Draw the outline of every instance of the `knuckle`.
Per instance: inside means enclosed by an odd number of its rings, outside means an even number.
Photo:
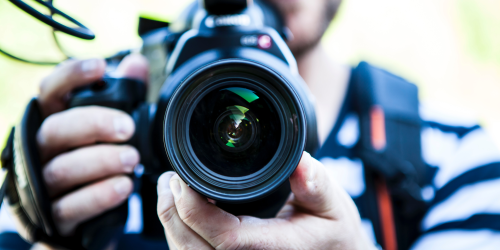
[[[192,226],[196,224],[197,222],[196,216],[197,212],[196,213],[196,208],[192,207],[188,207],[184,205],[182,205],[182,198],[181,198],[178,206],[177,206],[181,219],[188,225]]]
[[[176,244],[176,248],[179,250],[188,250],[197,249],[192,246],[188,244],[190,243],[185,242],[180,243]]]
[[[171,206],[165,210],[161,211],[158,211],[158,215],[161,222],[163,223],[167,230],[172,229],[171,227],[173,220],[174,217],[177,212],[175,206]]]
[[[51,73],[47,76],[43,78],[40,84],[40,94],[44,94],[49,90],[49,86],[53,84],[59,76],[63,75],[74,74],[75,70],[74,65],[76,64],[77,60],[71,59],[69,59],[58,64]]]
[[[127,146],[107,145],[96,145],[92,152],[92,157],[96,160],[95,164],[99,166],[99,171],[103,171],[103,172],[111,174],[115,173],[117,174],[125,172],[125,170],[121,163],[120,158],[120,153],[124,150],[120,148]]]
[[[44,95],[48,90],[48,86],[50,85],[51,79],[49,76],[43,78],[40,84],[39,89],[40,94]]]
[[[93,190],[92,194],[89,195],[89,200],[88,204],[93,204],[92,206],[92,210],[96,211],[98,213],[105,211],[110,208],[113,207],[121,201],[121,200],[118,195],[116,195],[111,186],[108,186],[104,187],[98,191],[97,190]],[[109,195],[102,195],[103,192],[111,194]]]
[[[82,195],[82,199],[79,203],[86,204],[85,206],[78,208],[82,211],[85,211],[85,214],[93,214],[95,215],[100,214],[105,211],[118,205],[122,201],[113,189],[113,186],[101,183],[97,186],[91,187],[83,191],[86,195]]]
[[[127,176],[123,175],[118,176],[119,182],[115,181],[110,189],[112,189],[110,201],[105,200],[102,202],[108,206],[114,206],[120,204],[127,199],[132,192],[133,190],[133,186],[134,186],[131,178]],[[99,196],[101,195],[99,194],[95,194]]]
[[[228,231],[214,237],[214,248],[218,250],[233,250],[244,249],[246,248],[242,241],[240,235],[236,232],[238,231]]]
[[[71,219],[70,216],[63,207],[60,203],[56,202],[53,206],[52,210],[52,214],[54,221],[58,224],[62,224],[70,220]]]
[[[117,197],[113,197],[109,199],[102,199],[104,198],[99,195],[100,194],[94,193],[90,196],[90,200],[89,204],[95,204],[94,206],[94,210],[100,213],[101,212],[106,210],[114,205],[116,198]]]
[[[43,146],[48,143],[54,138],[58,135],[59,129],[59,121],[58,123],[59,114],[56,113],[49,116],[42,124],[39,130],[38,137],[38,142],[40,146]]]
[[[201,247],[197,245],[193,245],[188,243],[177,247],[180,250],[192,250],[209,249],[213,249],[208,247],[199,248]]]
[[[114,132],[112,120],[110,115],[105,112],[104,108],[95,106],[91,106],[89,107],[85,107],[86,114],[84,115],[88,118],[90,130],[94,132],[101,137],[108,138],[113,137],[115,133]]]
[[[64,168],[62,164],[59,156],[50,161],[47,165],[43,170],[43,174],[45,182],[49,187],[53,187],[55,186],[62,181],[66,180],[67,179],[68,171]]]

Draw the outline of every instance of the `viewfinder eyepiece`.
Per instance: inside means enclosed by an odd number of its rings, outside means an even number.
[[[245,9],[252,4],[253,0],[203,0],[202,2],[204,7],[209,14],[220,15],[236,14],[239,13]]]

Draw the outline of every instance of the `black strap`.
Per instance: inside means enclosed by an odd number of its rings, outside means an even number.
[[[14,134],[15,128],[14,127],[12,128],[5,146],[1,154],[1,161],[2,167],[0,175],[0,181],[1,185],[0,190],[0,209],[3,202],[3,199],[5,196],[8,184],[8,178],[7,178],[12,165],[13,157],[13,144]]]
[[[419,222],[426,210],[426,205],[421,196],[421,189],[424,184],[426,166],[421,155],[421,142],[420,137],[422,124],[419,114],[418,89],[415,85],[386,71],[372,66],[365,62],[361,62],[353,72],[351,84],[354,84],[354,98],[353,102],[354,110],[359,114],[360,126],[360,139],[354,149],[354,154],[361,159],[365,167],[365,178],[373,179],[379,176],[386,180],[392,202],[399,249],[407,249],[418,236],[419,232]],[[377,210],[377,205],[373,204],[373,211]],[[374,227],[382,227],[380,223]]]

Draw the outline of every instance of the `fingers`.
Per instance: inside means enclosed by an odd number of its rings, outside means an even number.
[[[159,177],[158,184],[158,202],[157,209],[160,220],[164,226],[165,232],[170,249],[212,249],[212,247],[202,238],[184,223],[179,216],[176,209],[172,192],[170,188],[170,179],[176,174],[173,172],[166,172]]]
[[[233,242],[237,242],[238,241],[231,236],[231,233],[235,233],[240,224],[239,218],[220,209],[196,192],[190,188],[180,179],[178,175],[174,175],[170,181],[170,188],[178,215],[186,225],[190,227],[193,231],[197,233],[209,243],[213,246],[221,247],[226,249],[232,247]]]
[[[254,217],[244,216],[235,216],[217,207],[185,184],[176,174],[170,179],[170,189],[177,213],[182,222],[216,249],[263,249],[294,248],[293,242],[297,242],[298,236],[296,232],[297,226],[287,220],[281,219],[259,219]],[[313,222],[316,226],[321,224],[313,218]]]
[[[40,104],[44,118],[54,113],[66,109],[66,100],[69,93],[76,88],[93,82],[103,77],[106,69],[106,63],[104,59],[95,58],[86,60],[69,60],[64,62],[57,66],[53,72],[42,81],[40,88],[40,94],[38,100]],[[116,71],[111,73],[115,77],[122,77],[131,78],[147,82],[148,76],[148,63],[145,57],[139,54],[131,54],[124,58],[118,67]]]
[[[59,153],[75,147],[91,144],[98,142],[123,142],[129,139],[133,135],[135,128],[134,122],[130,116],[121,111],[108,108],[93,106],[87,107],[78,107],[51,115],[42,124],[37,135],[37,141],[41,152],[42,160],[44,162]]]
[[[30,250],[64,250],[61,248],[57,248],[53,246],[50,246],[45,243],[40,242],[36,242],[31,246]]]
[[[104,74],[106,66],[104,59],[95,59],[81,60],[70,60],[62,63],[56,67],[54,71],[42,81],[40,88],[39,102],[41,105],[42,112],[45,117],[53,113],[63,110],[65,107],[65,98],[69,92],[75,88],[100,79]]]
[[[70,235],[77,225],[78,224],[117,206],[124,202],[133,190],[133,185],[131,179],[125,176],[116,176],[111,178],[97,182],[70,193],[55,201],[52,206],[53,216],[55,222],[59,229],[59,232],[63,235]]]
[[[294,197],[292,201],[293,205],[313,214],[330,219],[334,219],[338,209],[340,209],[336,201],[343,200],[344,198],[342,194],[343,189],[330,179],[326,170],[322,164],[311,156],[308,152],[304,152],[301,160],[295,171],[290,178],[291,187]]]
[[[314,160],[309,154],[304,153],[300,163],[290,180],[293,195],[290,196],[285,209],[281,211],[279,218],[269,219],[262,219],[246,216],[234,216],[217,207],[188,186],[176,175],[170,178],[170,188],[163,187],[168,205],[158,206],[163,224],[177,217],[195,233],[200,236],[213,247],[217,249],[305,249],[313,247],[320,249],[343,245],[353,239],[348,236],[357,235],[361,232],[359,216],[355,207],[350,206],[354,204],[342,188],[330,180],[322,164]],[[172,224],[170,231],[175,231],[175,226],[184,227],[184,224]],[[159,184],[168,181],[160,179]],[[172,206],[172,200],[176,204]]]
[[[59,155],[47,163],[43,171],[44,180],[46,184],[50,196],[54,197],[79,185],[106,177],[121,174],[131,173],[133,169],[139,162],[140,157],[138,151],[134,148],[130,146],[106,145],[95,145],[78,149]]]
[[[125,77],[142,81],[146,83],[148,79],[149,73],[149,67],[147,59],[143,55],[139,54],[131,54],[124,58],[117,68],[115,72],[112,72],[112,76],[117,77]]]

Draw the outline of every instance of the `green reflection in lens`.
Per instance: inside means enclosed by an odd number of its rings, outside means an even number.
[[[255,92],[245,88],[237,87],[233,87],[224,89],[232,92],[238,95],[244,99],[249,103],[250,103],[260,98],[255,93]]]
[[[217,126],[216,130],[221,139],[221,142],[226,146],[232,148],[238,148],[245,147],[248,143],[253,141],[254,133],[253,134],[254,127],[252,127],[251,117],[247,117],[249,109],[243,106],[234,105],[232,106],[227,106],[225,111],[220,117],[217,122]]]
[[[245,114],[249,109],[246,108],[241,106],[235,105],[233,106],[231,106],[227,107],[227,110],[231,111],[232,115],[230,115],[230,117],[235,123],[236,127],[238,127],[242,120],[246,119]]]

